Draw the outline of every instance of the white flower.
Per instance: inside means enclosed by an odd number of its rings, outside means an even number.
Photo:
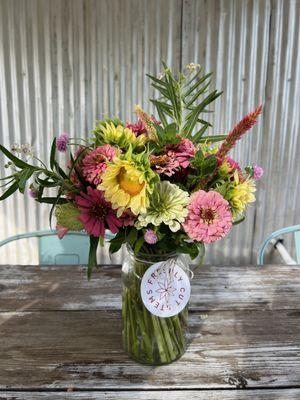
[[[135,225],[139,229],[145,227],[149,224],[153,224],[154,226],[158,226],[163,223],[169,226],[170,230],[174,232],[178,231],[180,228],[180,224],[183,223],[188,213],[187,206],[189,201],[189,197],[188,193],[180,189],[178,186],[167,181],[163,181],[156,184],[149,199],[149,206],[146,211],[146,212],[139,215],[138,220]]]

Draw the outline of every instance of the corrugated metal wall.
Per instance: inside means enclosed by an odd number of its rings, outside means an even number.
[[[257,203],[249,211],[246,221],[234,229],[230,237],[208,249],[207,262],[222,264],[254,261],[257,249],[264,236],[277,228],[299,222],[300,170],[299,150],[300,80],[299,24],[300,2],[296,0],[226,0],[0,0],[0,140],[6,147],[15,142],[31,142],[42,159],[47,159],[52,136],[67,130],[72,136],[86,137],[96,118],[106,114],[117,115],[126,120],[133,118],[133,105],[138,103],[149,109],[147,99],[152,93],[144,73],[157,74],[160,70],[160,59],[164,60],[176,69],[190,62],[202,63],[208,71],[215,71],[215,86],[224,91],[223,97],[215,103],[214,133],[226,133],[242,116],[261,102],[265,104],[264,114],[259,125],[238,145],[233,154],[243,165],[253,161],[262,165],[267,172],[259,187]],[[48,227],[48,207],[36,205],[31,199],[17,195],[0,205],[0,239],[14,234]],[[37,263],[35,243],[0,250],[0,262]]]

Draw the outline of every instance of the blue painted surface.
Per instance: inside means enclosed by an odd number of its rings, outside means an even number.
[[[258,265],[263,265],[264,263],[264,257],[267,247],[272,239],[278,238],[285,234],[290,233],[294,233],[295,244],[296,250],[296,256],[298,264],[300,264],[300,225],[296,225],[284,228],[283,228],[274,232],[269,236],[266,239],[260,248],[258,254],[257,261]]]
[[[37,237],[39,242],[39,265],[76,265],[80,264],[83,265],[88,264],[89,245],[90,241],[89,236],[83,232],[68,232],[63,239],[59,239],[55,230],[41,230],[43,231],[38,231],[21,234],[10,237],[0,242],[0,247],[17,240]],[[105,239],[110,239],[114,236],[108,230],[105,234]]]
[[[43,236],[39,238],[39,265],[71,265],[86,264],[88,263],[89,243],[89,235],[84,235],[72,234],[67,234],[64,238],[60,240],[57,236]]]
[[[298,264],[300,264],[300,231],[296,231],[295,234],[295,238],[296,254]]]

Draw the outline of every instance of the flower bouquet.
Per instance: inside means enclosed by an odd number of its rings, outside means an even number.
[[[204,245],[221,239],[228,234],[233,226],[243,220],[247,206],[255,200],[255,183],[264,173],[259,166],[248,166],[243,170],[237,162],[229,157],[229,153],[243,134],[253,126],[262,110],[261,105],[246,116],[226,135],[209,136],[204,133],[211,125],[205,118],[209,105],[222,94],[216,90],[209,92],[210,74],[204,74],[200,66],[191,63],[181,72],[175,75],[163,62],[164,72],[158,77],[148,75],[154,88],[159,92],[159,98],[150,100],[158,113],[156,117],[148,114],[139,106],[135,107],[137,122],[125,123],[117,118],[107,118],[97,121],[88,141],[71,138],[65,133],[54,139],[51,149],[49,167],[37,158],[29,145],[15,145],[9,150],[0,145],[0,149],[9,160],[5,167],[12,171],[4,180],[3,187],[7,187],[0,200],[4,200],[18,190],[24,194],[27,186],[31,196],[38,202],[51,204],[50,219],[55,215],[57,223],[57,233],[61,239],[69,231],[86,231],[90,238],[89,259],[87,273],[90,279],[93,268],[97,266],[96,252],[99,245],[103,245],[106,231],[111,231],[110,252],[115,253],[126,243],[128,252],[123,264],[122,276],[123,288],[123,334],[124,346],[131,357],[143,363],[162,364],[173,361],[182,355],[186,348],[185,333],[187,322],[187,307],[190,293],[189,276],[190,272],[185,254],[194,259],[199,256],[199,264],[204,254]],[[65,166],[58,165],[57,152],[66,152]]]

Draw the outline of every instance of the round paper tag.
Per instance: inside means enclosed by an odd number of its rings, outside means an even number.
[[[170,317],[176,315],[182,311],[189,301],[191,291],[189,278],[182,268],[177,264],[175,260],[169,260],[156,263],[147,269],[141,281],[141,297],[146,308],[153,314],[160,317]]]

